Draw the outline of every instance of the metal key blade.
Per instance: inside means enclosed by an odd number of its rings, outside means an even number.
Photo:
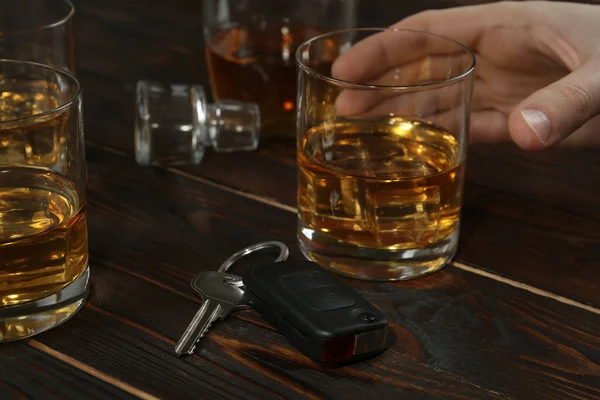
[[[184,332],[184,333],[175,346],[175,351],[178,356],[186,354],[192,354],[198,341],[205,333],[213,322],[220,316],[221,310],[221,306],[216,300],[206,299]]]
[[[195,315],[176,345],[175,350],[177,355],[191,354],[194,352],[196,344],[206,333],[213,322],[220,318],[224,318],[229,313],[235,310],[247,308],[249,304],[243,303],[239,303],[243,300],[244,290],[242,289],[243,283],[241,277],[231,274],[214,271],[205,271],[197,274],[192,282],[192,286],[197,293],[204,301],[200,309]]]

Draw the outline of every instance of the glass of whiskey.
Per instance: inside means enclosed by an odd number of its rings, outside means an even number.
[[[0,73],[3,78],[0,82],[0,342],[20,339],[43,332],[64,322],[82,306],[88,293],[88,239],[86,219],[86,173],[82,114],[81,91],[78,81],[65,71],[50,66],[24,61],[0,60]]]
[[[205,54],[212,92],[214,100],[227,99],[259,104],[261,116],[261,138],[294,138],[296,130],[296,107],[297,73],[294,55],[297,48],[301,43],[324,32],[355,27],[358,0],[203,0],[203,17]]]
[[[474,77],[475,57],[467,47],[450,39],[419,31],[365,28],[333,32],[311,39],[299,46],[296,54],[299,67],[297,152],[298,168],[298,242],[305,256],[336,272],[359,279],[385,281],[411,279],[440,269],[450,261],[457,250],[467,147],[471,97]]]
[[[53,66],[75,74],[75,62],[73,32],[73,18],[75,11],[73,4],[68,0],[1,0],[0,5],[0,58],[30,61]]]

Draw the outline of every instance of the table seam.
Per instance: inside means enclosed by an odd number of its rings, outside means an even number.
[[[79,370],[104,382],[122,390],[125,392],[144,400],[158,400],[161,399],[136,387],[127,383],[123,382],[112,376],[98,370],[84,363],[54,349],[34,339],[29,339],[27,342],[28,345],[65,363]]]

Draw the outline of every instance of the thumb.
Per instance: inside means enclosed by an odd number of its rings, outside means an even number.
[[[526,150],[541,150],[552,146],[560,142],[582,126],[589,120],[600,113],[600,60],[591,60],[567,76],[537,91],[517,105],[508,118],[508,126],[511,137],[517,145]]]

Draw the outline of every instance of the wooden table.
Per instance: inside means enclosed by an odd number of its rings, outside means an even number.
[[[0,398],[83,398],[256,399],[442,399],[600,399],[600,153],[599,149],[555,150],[532,154],[509,145],[472,147],[470,151],[460,247],[456,260],[437,274],[413,281],[391,284],[348,281],[388,316],[395,341],[383,355],[356,365],[333,369],[324,368],[303,357],[254,311],[241,312],[214,326],[192,357],[176,358],[172,347],[200,303],[188,285],[196,271],[216,268],[226,257],[246,245],[276,238],[290,245],[293,257],[301,257],[295,243],[295,164],[293,143],[263,142],[256,153],[228,155],[209,153],[201,166],[181,168],[142,168],[133,159],[133,88],[138,78],[208,83],[202,48],[199,0],[80,0],[76,2],[77,73],[83,85],[89,173],[89,223],[92,293],[85,307],[65,325],[29,340],[0,346]],[[423,8],[452,6],[457,3],[431,0],[420,2],[362,2],[360,26],[386,25]]]

